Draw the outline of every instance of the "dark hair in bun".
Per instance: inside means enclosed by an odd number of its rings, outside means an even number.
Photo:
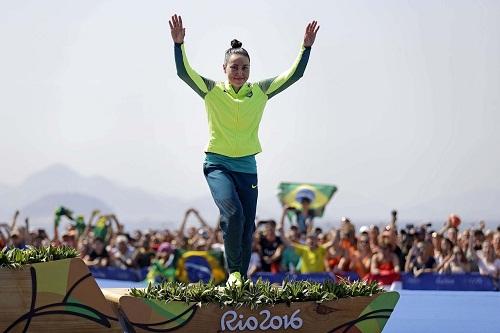
[[[242,44],[241,42],[235,39],[234,38],[231,42],[231,48],[241,48]]]
[[[242,43],[236,39],[231,40],[231,48],[230,48],[226,51],[225,56],[224,64],[227,64],[229,57],[233,54],[237,54],[245,56],[250,60],[250,57],[247,51],[243,48],[242,47]]]

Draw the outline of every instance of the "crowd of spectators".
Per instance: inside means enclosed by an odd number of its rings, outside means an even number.
[[[285,206],[278,222],[271,220],[257,221],[257,228],[253,238],[252,253],[248,275],[263,272],[277,273],[281,272],[304,273],[330,272],[338,276],[350,276],[354,273],[362,279],[375,280],[387,284],[398,279],[401,272],[409,272],[417,276],[425,272],[449,274],[475,272],[492,277],[497,281],[500,277],[500,230],[487,230],[483,221],[475,228],[460,228],[461,221],[457,215],[451,214],[442,227],[434,228],[432,224],[398,226],[397,212],[393,210],[391,220],[385,225],[372,225],[362,226],[357,230],[349,218],[343,217],[336,228],[324,229],[319,225],[314,225],[314,217],[309,210],[299,210]],[[114,214],[106,215],[95,210],[86,221],[82,216],[73,216],[71,211],[59,210],[54,227],[54,235],[51,239],[44,229],[30,229],[28,218],[22,226],[18,224],[19,211],[15,214],[11,222],[0,224],[0,248],[9,247],[24,248],[28,246],[66,245],[77,248],[86,265],[104,267],[110,266],[125,269],[150,267],[156,274],[163,274],[172,264],[175,254],[181,251],[209,251],[223,255],[224,247],[222,234],[219,228],[209,225],[194,208],[187,210],[179,228],[175,230],[136,230],[129,233]],[[199,226],[185,227],[191,215],[199,222]],[[66,217],[69,223],[60,233],[61,217]]]

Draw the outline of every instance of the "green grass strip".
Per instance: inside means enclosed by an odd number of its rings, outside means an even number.
[[[307,281],[285,281],[280,285],[275,285],[259,279],[255,283],[246,279],[242,287],[230,286],[225,287],[216,285],[212,282],[206,283],[201,282],[189,284],[168,281],[157,285],[150,284],[147,288],[141,289],[133,288],[130,292],[131,296],[167,302],[178,302],[207,304],[212,303],[222,306],[238,307],[247,306],[253,309],[260,306],[284,303],[289,304],[293,302],[308,302],[313,301],[319,303],[344,298],[360,296],[369,296],[383,292],[376,282],[369,283],[362,281],[342,281],[338,282],[328,281],[322,283]]]
[[[11,248],[12,249],[5,248],[0,251],[0,268],[13,268],[11,269],[19,268],[25,265],[52,261],[77,257],[79,252],[75,249],[70,247],[54,247],[52,246],[37,248],[29,246],[27,249],[23,249]]]

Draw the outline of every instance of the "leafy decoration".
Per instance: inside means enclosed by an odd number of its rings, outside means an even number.
[[[37,248],[29,246],[27,249],[23,249],[11,248],[12,249],[5,248],[0,251],[0,268],[19,268],[25,265],[52,261],[77,257],[78,255],[78,251],[71,247],[61,246],[63,247],[56,247],[52,246]]]
[[[145,289],[132,288],[129,295],[143,298],[168,302],[178,301],[188,303],[214,303],[223,306],[239,307],[247,306],[253,309],[260,306],[284,303],[315,301],[319,303],[343,298],[361,296],[369,296],[383,292],[376,282],[369,283],[362,281],[342,281],[338,283],[333,281],[328,281],[321,283],[306,281],[285,281],[280,285],[274,285],[267,281],[259,279],[254,283],[247,279],[241,287],[234,286],[217,286],[213,282],[205,283],[201,282],[189,284],[178,282],[167,281],[158,285],[149,284]]]

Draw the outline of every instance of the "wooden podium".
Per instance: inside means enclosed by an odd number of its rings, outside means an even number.
[[[377,295],[346,298],[319,304],[314,302],[297,302],[290,305],[280,304],[252,309],[247,307],[233,308],[222,308],[216,304],[200,305],[195,303],[189,304],[178,302],[169,303],[137,297],[128,296],[127,289],[103,289],[104,295],[120,313],[123,317],[127,332],[187,332],[191,333],[222,332],[287,332],[350,333],[381,333],[399,298],[399,294],[395,292],[385,292]]]
[[[0,332],[8,333],[15,332],[73,332],[123,332],[111,305],[106,301],[101,291],[84,262],[79,257],[24,266],[20,269],[0,268]]]
[[[98,332],[187,332],[192,333],[221,332],[291,332],[346,333],[381,333],[399,298],[399,294],[395,292],[384,292],[370,296],[344,298],[319,304],[314,302],[299,302],[254,308],[244,307],[224,307],[214,304],[206,304],[174,302],[165,302],[130,296],[127,289],[100,289],[86,266],[80,258],[74,258],[29,265],[19,269],[0,268],[0,332],[6,333],[17,332],[69,332],[73,333]]]

